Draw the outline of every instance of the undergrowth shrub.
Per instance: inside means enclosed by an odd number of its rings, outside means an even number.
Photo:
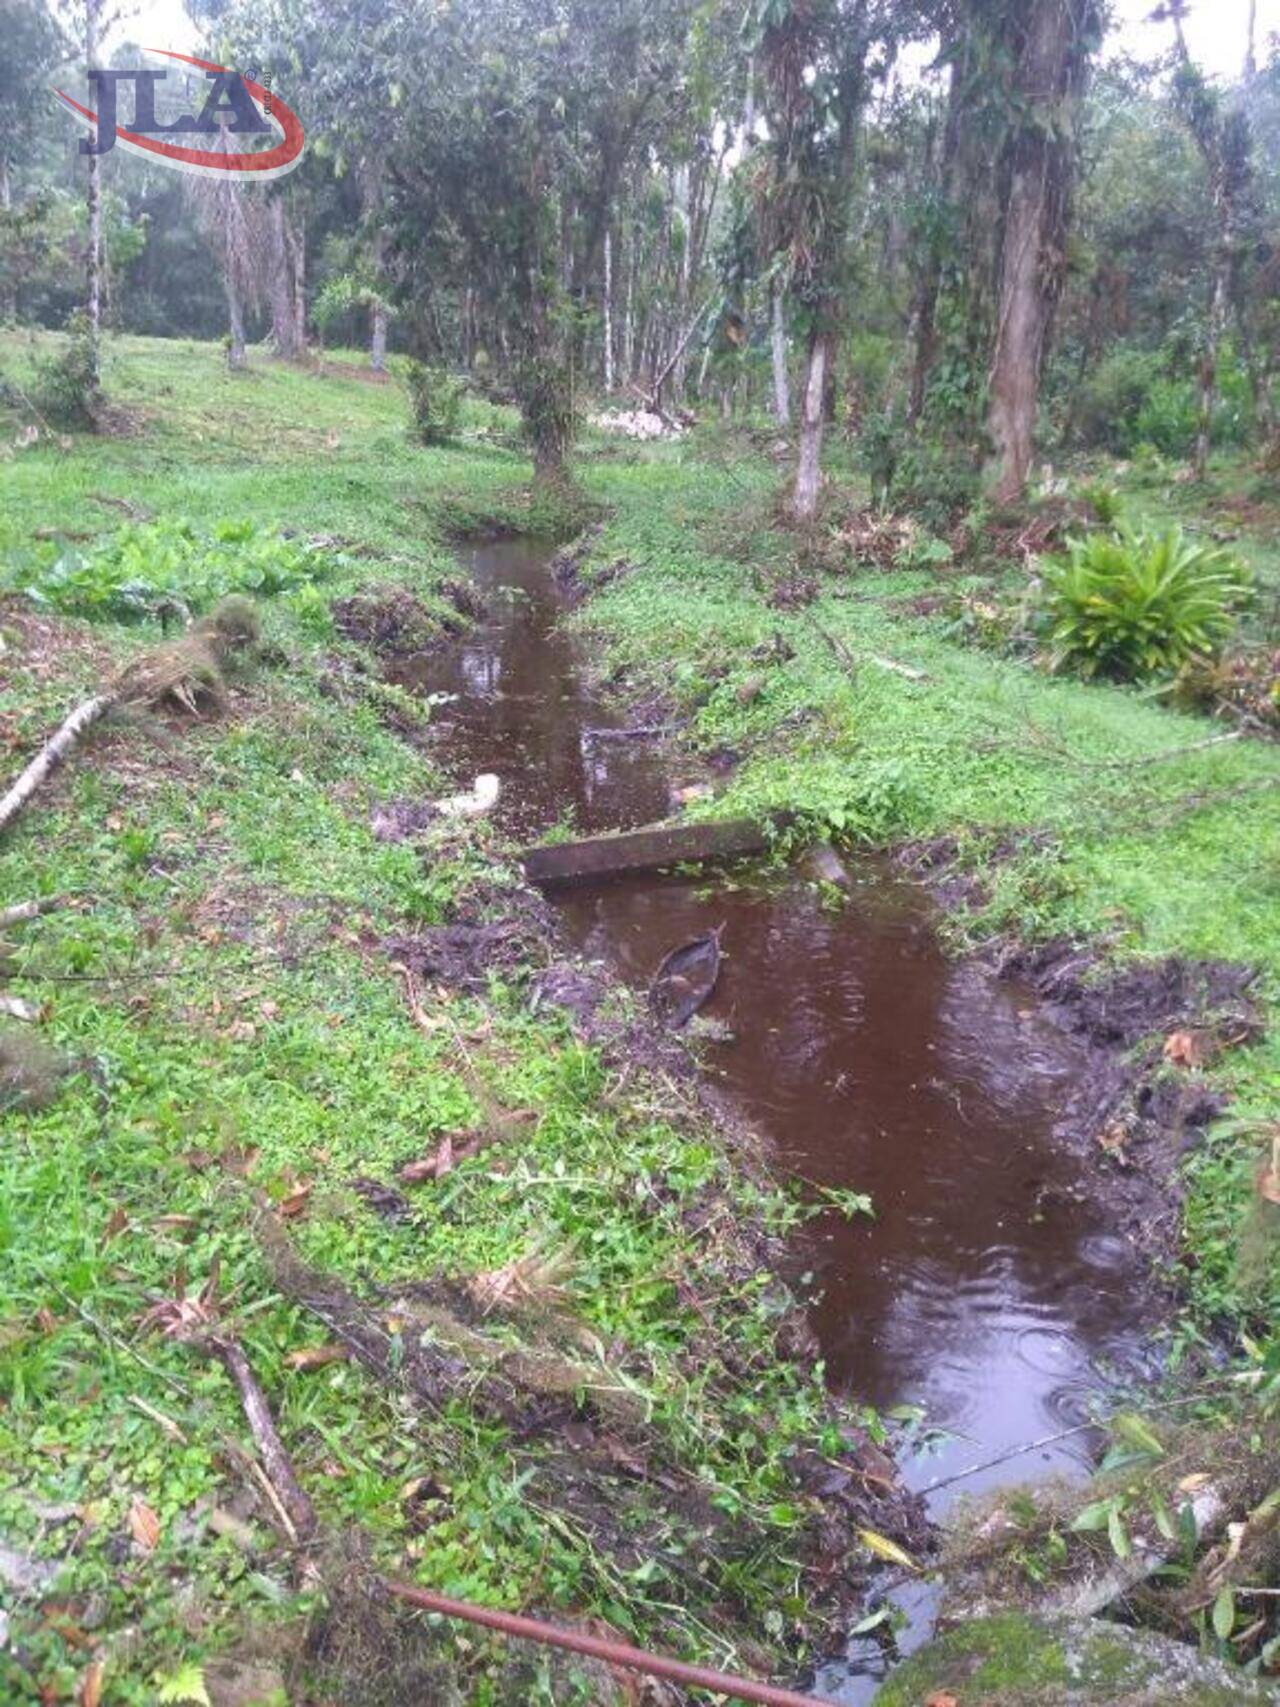
[[[1221,549],[1192,543],[1178,527],[1159,533],[1122,524],[1113,532],[1097,532],[1068,541],[1065,557],[1046,559],[1042,567],[1042,602],[1044,626],[1053,667],[1120,680],[1138,680],[1174,671],[1191,657],[1214,653],[1232,630],[1236,612],[1246,600],[1250,586],[1249,572],[1238,559]]]
[[[894,509],[909,512],[936,532],[943,532],[978,499],[980,491],[980,472],[972,455],[966,448],[920,438],[910,441],[897,458],[886,486],[887,500]]]
[[[48,425],[63,431],[95,430],[101,399],[95,368],[92,338],[87,316],[77,312],[68,323],[68,342],[59,352],[37,361],[29,394],[30,403]]]
[[[1082,444],[1102,446],[1119,455],[1132,455],[1143,443],[1175,459],[1188,455],[1194,444],[1198,422],[1198,387],[1184,354],[1176,348],[1149,350],[1121,345],[1103,358],[1085,379],[1076,398],[1074,435]],[[1212,442],[1219,446],[1238,445],[1248,438],[1252,421],[1247,372],[1229,345],[1222,352],[1218,374],[1218,393],[1212,424]]]
[[[16,585],[35,602],[66,614],[127,621],[140,620],[171,610],[181,614],[197,614],[232,592],[268,598],[312,584],[330,574],[335,560],[304,542],[259,529],[247,521],[217,523],[209,534],[200,532],[189,522],[177,518],[127,526],[92,551],[66,553],[52,564],[21,575]]]
[[[423,445],[438,445],[448,442],[456,432],[460,420],[466,387],[464,382],[439,369],[410,358],[404,365],[403,370],[410,397],[413,422],[412,433]]]
[[[571,447],[578,427],[578,418],[570,374],[565,366],[551,359],[532,357],[521,364],[516,377],[516,389],[524,436],[533,454],[536,469],[556,471]]]

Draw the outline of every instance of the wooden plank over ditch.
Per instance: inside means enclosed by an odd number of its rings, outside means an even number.
[[[685,824],[657,825],[637,830],[612,833],[559,844],[527,848],[520,856],[528,880],[543,887],[589,881],[684,863],[695,863],[764,852],[771,844],[772,835],[791,815],[776,815],[771,819],[727,819]]]

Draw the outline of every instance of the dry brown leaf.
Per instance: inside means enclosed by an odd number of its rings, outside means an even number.
[[[430,1155],[405,1164],[398,1172],[403,1183],[412,1184],[441,1178],[453,1168],[454,1152],[452,1135],[445,1134],[434,1152]]]
[[[285,1357],[285,1362],[288,1367],[299,1372],[307,1372],[319,1369],[336,1362],[349,1361],[351,1354],[347,1347],[337,1344],[325,1344],[301,1348],[290,1353]]]
[[[1204,1487],[1210,1480],[1210,1474],[1202,1472],[1196,1472],[1181,1478],[1177,1485],[1179,1491],[1183,1493],[1193,1493]]]
[[[958,1699],[950,1690],[938,1690],[933,1692],[925,1698],[924,1707],[960,1707]]]
[[[1129,1158],[1125,1147],[1130,1135],[1127,1127],[1122,1120],[1117,1119],[1112,1121],[1097,1134],[1096,1141],[1101,1148],[1124,1166],[1129,1166]]]
[[[103,1229],[103,1241],[108,1241],[113,1238],[127,1227],[129,1223],[128,1213],[122,1205],[117,1205],[112,1211]]]
[[[189,1230],[198,1227],[198,1221],[196,1217],[188,1214],[176,1213],[170,1213],[158,1217],[152,1224],[153,1229],[164,1230]]]
[[[277,1208],[280,1215],[287,1218],[294,1218],[302,1214],[314,1189],[314,1182],[306,1182],[299,1185],[278,1202]]]
[[[1171,1063],[1191,1069],[1198,1068],[1204,1064],[1207,1055],[1206,1042],[1203,1034],[1189,1029],[1180,1029],[1169,1034],[1164,1041],[1162,1052],[1165,1059]]]
[[[77,1691],[77,1700],[80,1707],[99,1707],[102,1697],[105,1669],[103,1661],[94,1661],[86,1669],[80,1679]]]
[[[128,1516],[129,1527],[134,1540],[143,1551],[149,1553],[154,1550],[160,1539],[161,1529],[160,1521],[154,1510],[141,1498],[135,1497],[130,1508]]]
[[[1263,1167],[1258,1173],[1256,1183],[1259,1196],[1269,1203],[1280,1205],[1280,1166],[1272,1165]]]

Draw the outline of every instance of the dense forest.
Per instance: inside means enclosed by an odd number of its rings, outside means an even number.
[[[0,1702],[85,1707],[683,1707],[730,1699],[800,1707],[1265,1707],[1280,1681],[1280,21],[1276,1],[886,0],[193,0],[0,0]]]
[[[743,418],[766,409],[799,429],[798,515],[812,513],[821,440],[827,426],[856,445],[875,482],[894,498],[964,506],[984,480],[1001,499],[1022,494],[1035,460],[1091,448],[1186,459],[1201,473],[1211,448],[1269,444],[1275,430],[1280,67],[1270,36],[1240,42],[1240,77],[1212,81],[1190,57],[1177,4],[1167,7],[1168,52],[1151,64],[1106,51],[1106,9],[1087,3],[716,5],[517,5],[219,8],[195,27],[218,52],[296,92],[310,132],[302,169],[271,187],[193,194],[191,180],[117,152],[98,167],[100,205],[89,212],[75,136],[46,94],[58,68],[104,33],[98,4],[49,15],[12,0],[6,8],[1,301],[19,321],[57,328],[89,300],[102,327],[161,336],[226,337],[234,364],[246,338],[265,336],[286,359],[320,343],[367,343],[375,370],[392,349],[518,402],[539,458],[560,465],[581,399],[598,392]],[[141,64],[123,17],[111,63]]]

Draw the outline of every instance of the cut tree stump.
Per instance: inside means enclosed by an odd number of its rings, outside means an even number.
[[[638,830],[601,835],[571,842],[525,849],[520,857],[528,880],[542,887],[585,882],[685,863],[696,863],[759,853],[768,850],[777,831],[790,822],[792,815],[784,812],[765,819],[727,819],[688,824],[657,825]]]

